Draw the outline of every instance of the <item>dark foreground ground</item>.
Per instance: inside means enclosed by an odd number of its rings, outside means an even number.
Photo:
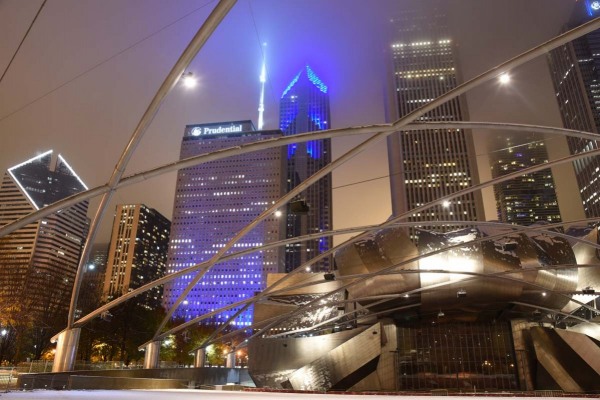
[[[74,399],[95,400],[161,400],[184,399],[215,400],[247,400],[270,399],[301,399],[308,400],[312,399],[343,400],[368,399],[372,400],[383,399],[405,399],[409,396],[401,395],[380,396],[368,395],[326,394],[271,393],[255,392],[236,392],[197,390],[190,389],[188,390],[138,390],[110,391],[100,390],[78,391],[35,391],[0,393],[0,399],[36,400],[40,399],[69,400]],[[458,396],[419,396],[415,399],[432,400],[448,400],[452,398],[458,399]],[[491,398],[484,396],[468,396],[461,399],[483,400]],[[531,397],[512,397],[511,400],[531,400]],[[552,398],[536,397],[536,400],[543,400]],[[579,399],[577,397],[569,397],[573,400]]]

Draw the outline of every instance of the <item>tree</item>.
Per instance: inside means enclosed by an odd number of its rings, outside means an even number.
[[[119,360],[126,365],[143,358],[143,353],[137,350],[140,345],[151,339],[160,322],[165,315],[163,308],[151,309],[139,304],[132,300],[124,303],[110,310],[109,317],[104,320],[96,319],[83,328],[81,340],[85,345],[79,349],[79,357],[84,360],[113,361]]]

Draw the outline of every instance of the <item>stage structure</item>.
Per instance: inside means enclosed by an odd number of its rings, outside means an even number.
[[[428,390],[444,388],[454,390],[526,390],[558,388],[570,392],[588,392],[600,389],[598,365],[600,330],[594,319],[598,311],[590,305],[597,297],[594,288],[600,284],[600,270],[584,266],[600,266],[595,251],[581,241],[572,247],[564,234],[538,230],[509,234],[501,224],[484,226],[445,233],[420,231],[419,248],[409,241],[406,227],[385,228],[337,252],[334,258],[339,271],[333,276],[312,275],[313,287],[297,287],[298,282],[308,283],[307,277],[298,276],[285,282],[290,289],[255,305],[255,324],[284,316],[281,322],[266,335],[251,340],[249,346],[250,374],[258,386],[304,390]],[[585,239],[597,244],[597,228]],[[271,276],[274,283],[282,276]]]

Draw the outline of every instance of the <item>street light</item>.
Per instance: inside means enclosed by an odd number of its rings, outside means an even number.
[[[187,72],[182,75],[181,80],[181,81],[185,87],[189,89],[194,88],[197,84],[197,79],[194,77],[192,72]]]
[[[2,361],[4,356],[4,339],[6,336],[8,332],[9,331],[5,328],[0,331],[0,365]]]
[[[500,83],[504,85],[509,83],[510,81],[510,76],[508,73],[504,73],[500,75],[499,78],[498,77]]]

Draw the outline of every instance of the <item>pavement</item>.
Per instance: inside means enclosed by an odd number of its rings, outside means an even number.
[[[358,400],[405,399],[409,396],[403,395],[375,396],[369,395],[323,394],[277,393],[253,392],[236,392],[207,390],[181,389],[179,390],[98,390],[50,391],[41,390],[29,391],[15,391],[7,393],[0,393],[0,400],[16,399],[21,400],[41,400],[45,399],[62,400],[73,400],[77,399],[90,400],[161,400],[184,399],[217,400],[247,400],[270,399],[291,399],[316,400],[320,399],[335,400]],[[427,396],[427,400],[447,400],[451,397],[460,398],[460,396]],[[485,396],[468,396],[469,400],[490,399]],[[523,397],[512,397],[511,400],[531,400],[531,398]],[[535,400],[552,399],[550,398],[539,397]],[[579,398],[573,397],[569,400],[575,400]]]
[[[281,393],[249,392],[239,392],[189,389],[181,389],[179,390],[90,390],[56,391],[37,390],[33,391],[14,391],[7,393],[0,393],[0,400],[16,399],[14,400],[41,400],[45,399],[62,400],[73,400],[77,399],[90,400],[96,399],[101,400],[170,400],[175,399],[228,400],[291,399],[317,400],[323,398],[330,400],[350,400],[369,399],[374,400],[379,399],[383,396],[376,397],[367,395],[317,394]],[[397,399],[403,398],[407,396],[385,396],[386,399]],[[437,400],[449,400],[446,396]],[[430,396],[427,400],[435,400]]]

